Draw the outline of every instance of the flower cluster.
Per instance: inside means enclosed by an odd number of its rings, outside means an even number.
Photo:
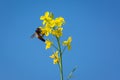
[[[69,51],[71,48],[72,37],[69,37],[68,40],[63,42],[63,46],[67,46]]]
[[[58,43],[58,47],[57,47],[53,44],[55,43],[51,41],[53,40],[47,39],[45,40],[46,48],[47,49],[51,48],[51,46],[55,47],[57,49],[56,52],[53,53],[53,54],[49,57],[53,59],[53,63],[55,64],[59,64],[60,62],[60,60],[61,56],[59,55],[62,55],[61,47],[60,43],[61,45],[60,40],[60,38],[63,34],[62,30],[63,32],[63,27],[62,27],[65,23],[65,21],[63,17],[60,17],[54,18],[54,14],[50,12],[46,11],[44,15],[40,17],[40,20],[42,20],[42,26],[39,27],[41,31],[41,34],[46,36],[47,37],[51,35],[55,37]],[[63,40],[63,44],[62,42],[63,46],[65,46],[65,49],[67,47],[69,51],[71,48],[72,37],[69,37],[68,40],[64,41]]]
[[[64,25],[65,21],[63,17],[54,18],[54,17],[53,13],[49,12],[45,12],[45,14],[44,15],[40,17],[40,20],[44,21],[42,23],[44,27],[40,27],[42,31],[42,34],[46,34],[44,35],[49,36],[49,34],[51,34],[58,37],[62,36],[62,30],[61,26]]]
[[[53,60],[53,64],[55,64],[59,63],[59,60],[58,51],[57,51],[51,55],[50,58],[54,59]]]

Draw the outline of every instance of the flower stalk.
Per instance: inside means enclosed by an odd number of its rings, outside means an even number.
[[[62,55],[60,43],[60,38],[56,37],[57,39],[58,47],[60,55],[60,60],[58,66],[59,64],[60,74],[60,80],[64,80],[63,73],[63,68],[62,59]]]

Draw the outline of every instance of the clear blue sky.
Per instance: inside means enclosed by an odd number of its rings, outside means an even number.
[[[70,51],[65,51],[64,58],[63,56],[64,72],[65,80],[67,75],[72,69],[74,66],[78,65],[78,68],[74,74],[73,79],[71,80],[120,80],[120,1],[118,0],[0,0],[0,32],[1,36],[0,41],[0,80],[59,80],[59,74],[57,66],[52,64],[52,59],[49,58],[49,55],[51,55],[50,50],[46,51],[44,47],[46,46],[43,43],[37,39],[30,39],[31,34],[32,34],[37,27],[41,25],[41,21],[39,19],[40,16],[44,14],[45,11],[50,11],[54,13],[55,17],[62,16],[66,19],[66,24],[62,27],[64,27],[64,38],[62,39],[67,39],[67,37],[71,35],[73,38],[72,46],[72,50]]]

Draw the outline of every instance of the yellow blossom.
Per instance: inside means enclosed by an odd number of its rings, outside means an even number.
[[[49,23],[49,26],[53,28],[54,26],[55,28],[55,20],[51,20]]]
[[[52,13],[48,12],[45,12],[44,16],[42,16],[41,15],[40,20],[43,20],[43,25],[52,20],[52,16],[49,15]]]
[[[62,36],[62,32],[63,28],[59,28],[57,29],[52,31],[52,35],[57,36],[55,37],[59,37]]]
[[[55,19],[55,22],[56,26],[61,27],[65,22],[64,18],[63,17],[59,17]]]
[[[42,32],[41,33],[41,34],[45,34],[45,36],[49,36],[50,32],[51,34],[51,29],[47,23],[44,27],[40,27]]]
[[[71,48],[72,37],[69,37],[68,40],[63,42],[63,46],[67,46],[69,51]]]
[[[46,40],[45,42],[46,46],[46,49],[50,48],[52,46],[52,42],[50,40]]]
[[[53,64],[55,64],[59,63],[59,60],[58,51],[57,51],[51,55],[50,58],[54,59],[53,60]]]

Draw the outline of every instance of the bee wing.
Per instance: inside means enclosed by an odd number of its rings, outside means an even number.
[[[31,38],[37,37],[39,36],[35,33],[31,35]]]

